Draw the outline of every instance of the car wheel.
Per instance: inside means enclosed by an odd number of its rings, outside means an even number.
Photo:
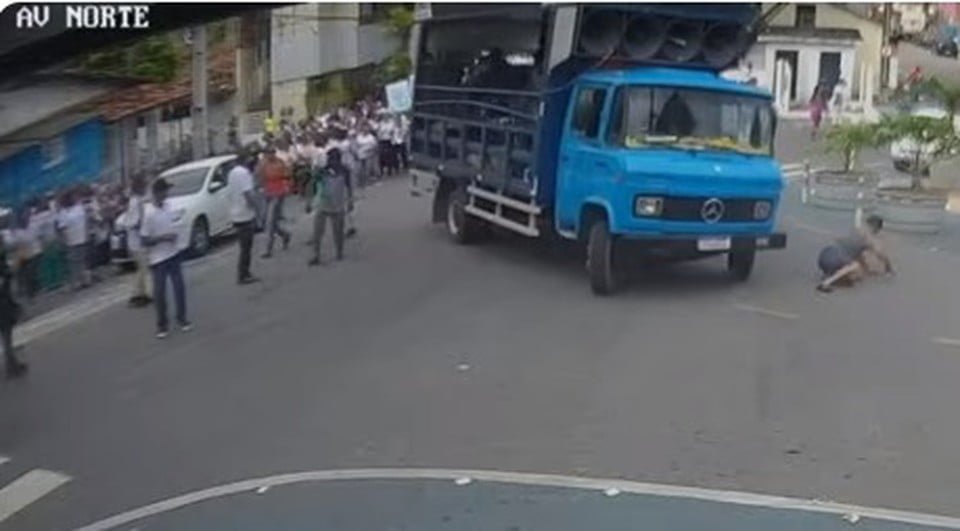
[[[194,222],[192,226],[190,238],[190,251],[193,256],[201,256],[207,253],[210,247],[210,236],[208,224],[205,217],[199,217]]]
[[[610,234],[606,220],[601,219],[594,222],[590,229],[587,244],[587,269],[592,291],[597,295],[608,295],[613,293],[617,287],[616,269],[614,260],[616,243],[614,236]]]
[[[733,279],[739,282],[745,281],[751,276],[756,254],[756,249],[742,249],[731,251],[727,257],[727,268],[728,272]]]

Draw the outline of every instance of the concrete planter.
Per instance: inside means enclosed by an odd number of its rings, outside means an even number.
[[[925,192],[895,191],[881,191],[876,194],[875,211],[884,221],[884,229],[899,232],[926,234],[935,234],[941,230],[946,212],[947,196]]]
[[[855,211],[858,207],[865,208],[872,204],[875,196],[875,188],[876,180],[873,174],[831,171],[821,171],[813,174],[809,183],[807,195],[808,203],[819,208],[847,211]]]

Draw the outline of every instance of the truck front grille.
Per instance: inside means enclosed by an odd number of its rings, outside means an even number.
[[[682,198],[668,197],[663,200],[661,219],[673,221],[684,221],[703,222],[702,210],[705,202],[711,198],[705,197],[686,197]],[[723,198],[722,200],[724,208],[722,217],[716,222],[745,222],[756,221],[753,216],[756,199]]]

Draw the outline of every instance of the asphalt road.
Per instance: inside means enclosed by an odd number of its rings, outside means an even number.
[[[463,468],[559,474],[753,492],[960,516],[957,446],[960,442],[960,350],[955,316],[960,315],[957,255],[908,238],[891,238],[900,276],[825,296],[813,291],[815,252],[833,235],[849,229],[847,216],[810,210],[799,202],[796,187],[788,190],[780,222],[790,236],[788,250],[763,254],[749,283],[730,283],[717,259],[643,273],[617,298],[591,296],[579,259],[556,259],[525,240],[504,238],[476,247],[455,247],[427,220],[428,199],[410,197],[402,180],[373,189],[358,213],[359,238],[349,243],[346,262],[308,269],[303,226],[291,251],[254,264],[263,284],[235,287],[229,258],[190,272],[188,305],[197,329],[156,341],[150,312],[114,306],[28,343],[32,374],[25,381],[0,383],[0,486],[37,469],[57,472],[43,495],[0,523],[0,530],[70,529],[180,494],[252,478],[310,470],[380,467]],[[229,497],[155,516],[139,529],[210,529],[236,511],[302,515],[308,499],[349,497],[361,516],[396,484],[365,489],[350,483],[277,489],[291,497]],[[784,163],[803,159],[803,129],[784,128],[779,154]],[[663,514],[647,496],[638,495],[626,510],[655,521]],[[802,513],[796,528],[813,529],[817,513]],[[704,503],[689,500],[677,506],[696,514]],[[745,529],[766,528],[759,516],[743,525]],[[425,497],[433,482],[408,487]],[[366,529],[363,518],[339,529]],[[485,529],[451,524],[450,529]]]
[[[939,56],[931,51],[909,43],[901,43],[898,47],[899,72],[905,78],[916,66],[920,66],[926,75],[932,75],[956,85],[960,85],[960,59]]]

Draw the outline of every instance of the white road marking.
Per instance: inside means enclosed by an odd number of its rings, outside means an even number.
[[[131,289],[126,281],[117,285],[105,288],[103,292],[91,298],[79,300],[33,318],[14,329],[14,346],[20,346],[101,312],[127,300]],[[195,271],[200,275],[232,257],[232,253],[223,251],[198,261],[184,263],[184,271],[189,272]]]
[[[792,225],[795,227],[814,234],[826,236],[835,236],[831,231],[824,229],[811,225],[805,223],[797,220],[796,218],[788,217],[787,220]]]
[[[801,180],[805,175],[805,168],[803,163],[787,163],[780,166],[784,179],[792,181]]]
[[[799,318],[799,315],[761,307],[742,303],[734,303],[733,307],[740,310],[787,320],[794,320]]]
[[[793,510],[841,516],[854,513],[861,517],[903,523],[912,525],[960,529],[960,518],[905,511],[866,507],[830,502],[823,502],[752,493],[619,480],[582,478],[582,477],[481,470],[383,468],[370,469],[319,470],[279,475],[236,482],[189,493],[161,501],[111,517],[78,529],[77,531],[104,531],[152,516],[208,500],[249,491],[265,483],[274,486],[317,481],[370,480],[454,480],[465,477],[471,477],[478,481],[601,491],[612,488],[631,494],[680,498],[784,510]]]
[[[70,480],[69,476],[50,471],[37,469],[26,473],[4,487],[0,491],[0,522],[4,521],[14,514],[31,504]]]
[[[960,339],[955,339],[943,337],[935,337],[931,339],[935,343],[942,345],[956,347],[960,347]]]

